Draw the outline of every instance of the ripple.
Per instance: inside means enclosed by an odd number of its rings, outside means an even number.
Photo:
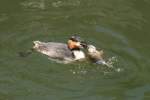
[[[107,28],[99,25],[95,26],[96,33],[97,31],[100,35],[97,36],[104,37],[105,39],[102,38],[100,42],[100,40],[98,41],[102,47],[101,47],[104,51],[106,56],[105,59],[108,64],[113,67],[112,70],[105,69],[103,70],[105,74],[106,75],[110,75],[111,72],[111,76],[117,75],[117,73],[122,75],[118,76],[121,78],[121,77],[125,80],[120,79],[120,81],[124,81],[132,79],[136,76],[141,68],[141,65],[142,61],[140,64],[141,59],[143,59],[140,53],[137,49],[133,47],[129,41],[129,40],[126,36],[119,32],[115,32],[115,31],[108,28]],[[100,70],[102,70],[101,68]]]
[[[47,8],[46,7],[45,0],[27,0],[21,3],[21,4],[24,8],[29,9],[39,9],[43,10]]]
[[[71,6],[79,6],[80,4],[80,0],[72,0],[60,1],[61,0],[53,2],[52,1],[52,6],[57,8],[58,7]]]
[[[97,25],[96,27],[96,31],[99,32],[103,32],[109,36],[111,36],[111,37],[116,39],[117,40],[118,40],[122,42],[126,45],[128,44],[128,39],[121,35],[121,33],[115,32],[111,30],[104,27],[100,26]]]

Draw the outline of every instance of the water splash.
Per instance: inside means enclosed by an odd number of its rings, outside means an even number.
[[[117,61],[118,63],[118,61],[117,57],[109,57],[111,58],[107,58],[109,59],[103,64],[109,67],[110,68],[114,68],[114,65]]]
[[[119,72],[123,71],[123,68],[119,68],[122,66],[118,66],[116,65],[120,63],[119,62],[118,58],[113,56],[113,57],[108,58],[108,60],[106,61],[104,65],[105,65],[110,68],[114,69],[114,71]]]
[[[88,73],[88,69],[86,65],[87,64],[82,64],[84,63],[76,65],[77,66],[70,70],[71,73],[75,75],[86,75]]]

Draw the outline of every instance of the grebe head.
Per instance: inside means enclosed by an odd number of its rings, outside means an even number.
[[[78,42],[81,42],[81,40],[80,36],[76,35],[74,35],[70,37],[70,40]]]
[[[39,48],[39,44],[42,42],[38,41],[33,41],[34,44],[33,49],[35,49]]]
[[[88,52],[90,52],[91,53],[96,51],[96,47],[92,45],[88,45],[87,48]]]

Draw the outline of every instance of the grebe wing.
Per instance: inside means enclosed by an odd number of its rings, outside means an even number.
[[[56,54],[55,55],[59,57],[63,57],[64,58],[65,57],[72,58],[72,52],[68,49],[67,44],[63,43],[51,42],[46,42],[48,43],[43,43],[43,44],[47,49],[49,51],[54,51],[52,52]]]

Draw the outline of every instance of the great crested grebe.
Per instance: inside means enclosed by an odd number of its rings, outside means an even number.
[[[54,59],[61,62],[68,63],[72,62],[73,61],[85,59],[86,57],[84,52],[80,50],[75,49],[73,50],[70,49],[67,44],[63,43],[53,42],[47,42],[35,41],[33,42],[34,44],[33,49],[34,49],[39,52],[46,55],[51,59]]]
[[[103,58],[103,54],[104,54],[103,50],[98,51],[95,46],[91,45],[88,45],[87,47],[88,53],[87,54],[91,61],[95,62],[97,64],[102,64],[106,65],[106,63],[104,59]]]

